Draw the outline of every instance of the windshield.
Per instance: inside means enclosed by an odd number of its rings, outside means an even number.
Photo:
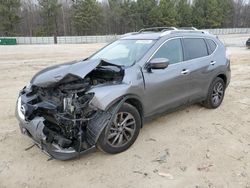
[[[122,66],[130,66],[132,65],[141,58],[154,43],[156,41],[152,40],[117,40],[101,50],[89,58],[90,59],[102,59],[114,64]]]

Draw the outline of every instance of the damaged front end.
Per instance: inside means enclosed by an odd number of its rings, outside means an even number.
[[[115,66],[104,61],[100,61],[96,66],[91,68],[80,77],[80,73],[75,74],[72,72],[72,65],[68,65],[64,72],[60,76],[60,80],[56,74],[57,80],[50,80],[46,83],[41,81],[41,77],[47,78],[48,71],[46,71],[36,75],[32,80],[30,85],[26,86],[20,93],[17,103],[16,114],[20,124],[21,131],[32,138],[40,148],[54,158],[62,160],[66,160],[78,156],[79,154],[86,153],[94,149],[99,136],[104,128],[110,123],[114,113],[112,108],[106,111],[101,110],[90,104],[95,94],[87,92],[92,88],[102,85],[118,84],[122,81],[124,74],[124,70],[120,67]],[[57,67],[49,71],[56,72]],[[84,69],[84,63],[82,63],[83,67],[80,68]],[[73,66],[80,66],[74,64]]]

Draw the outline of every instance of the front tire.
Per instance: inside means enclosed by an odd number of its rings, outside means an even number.
[[[204,107],[208,108],[209,109],[214,109],[220,106],[223,100],[226,86],[224,80],[218,77],[214,79],[209,88],[208,95],[207,94],[207,99],[202,103]]]
[[[141,118],[139,113],[137,109],[133,106],[127,103],[124,103],[115,115],[114,121],[108,126],[104,129],[99,138],[97,144],[98,148],[107,153],[114,154],[122,152],[128,149],[135,141],[139,133],[141,126]]]

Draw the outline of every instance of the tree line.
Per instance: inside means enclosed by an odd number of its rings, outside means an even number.
[[[104,0],[100,1],[92,0],[0,0],[0,36],[54,36],[93,35],[120,34],[128,32],[137,31],[142,28],[167,26],[182,27],[211,28],[250,27],[250,5],[244,0],[153,0]]]

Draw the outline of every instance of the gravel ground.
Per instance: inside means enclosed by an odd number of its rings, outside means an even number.
[[[104,187],[143,187],[147,187],[210,188],[214,187],[219,188],[227,187],[234,188],[250,188],[250,59],[250,50],[244,48],[234,47],[228,48],[232,61],[231,67],[232,71],[232,78],[231,83],[227,90],[223,104],[217,110],[208,110],[198,105],[194,105],[158,118],[150,122],[146,123],[134,145],[128,151],[115,155],[105,154],[99,151],[65,162],[54,160],[47,161],[48,157],[36,147],[26,151],[24,149],[32,145],[32,141],[20,133],[14,114],[15,104],[18,92],[30,79],[34,73],[48,66],[71,60],[84,58],[105,44],[83,44],[81,45],[36,45],[0,46],[0,102],[0,187],[87,187],[91,188]]]

